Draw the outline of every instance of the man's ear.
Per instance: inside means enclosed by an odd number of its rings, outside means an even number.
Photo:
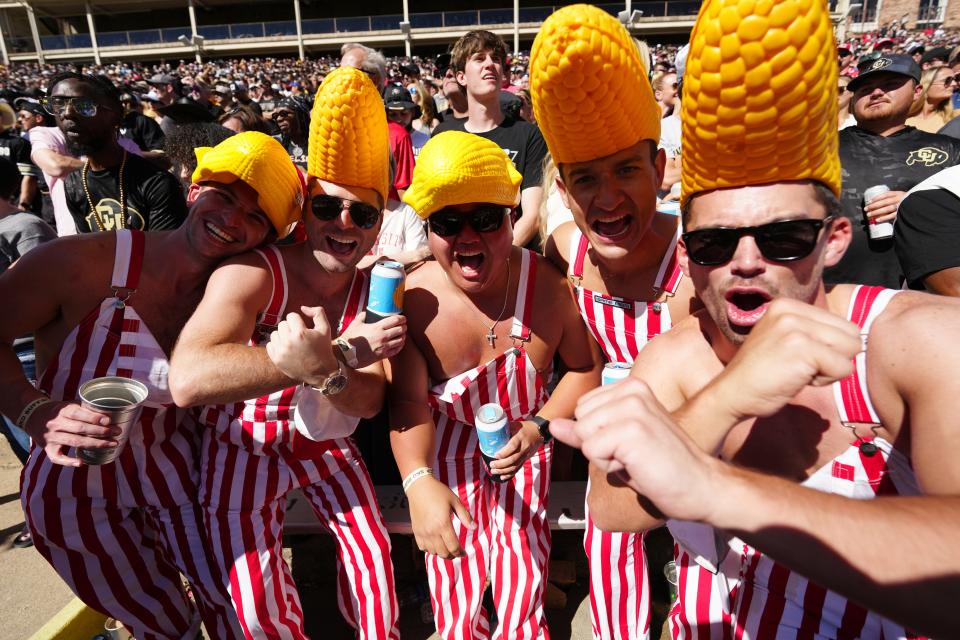
[[[192,205],[196,201],[199,196],[200,192],[202,188],[201,185],[195,183],[191,183],[187,190],[186,201],[188,205]]]

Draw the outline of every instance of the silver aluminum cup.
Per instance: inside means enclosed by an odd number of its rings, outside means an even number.
[[[77,457],[86,464],[99,465],[113,462],[119,455],[129,437],[130,429],[139,417],[143,402],[147,399],[148,391],[145,385],[137,381],[122,377],[102,377],[88,381],[80,387],[79,394],[83,407],[108,415],[111,419],[111,425],[121,428],[121,434],[115,438],[119,444],[112,448],[78,448]]]

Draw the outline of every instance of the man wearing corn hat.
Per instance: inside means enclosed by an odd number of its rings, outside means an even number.
[[[302,182],[279,144],[260,133],[243,133],[213,148],[197,149],[199,164],[188,193],[189,217],[176,231],[150,233],[128,230],[63,238],[31,251],[0,278],[3,299],[19,312],[5,315],[0,323],[4,383],[0,409],[29,433],[35,444],[23,474],[22,501],[37,548],[86,604],[123,622],[137,638],[195,638],[201,622],[184,592],[180,575],[187,576],[209,637],[233,639],[240,630],[207,548],[198,500],[200,435],[192,418],[173,404],[167,378],[168,358],[181,329],[202,296],[207,277],[220,261],[283,235],[300,214],[303,197]],[[127,442],[114,462],[87,466],[76,457],[76,447],[100,451],[117,446],[118,428],[103,414],[79,406],[78,390],[86,381],[106,376],[128,377],[147,385],[148,397]],[[40,384],[35,389],[22,375],[10,345],[15,337],[34,331]]]
[[[656,194],[663,176],[665,155],[656,148],[660,137],[660,112],[635,45],[625,28],[604,10],[588,5],[573,5],[555,12],[543,24],[531,52],[531,90],[537,119],[559,171],[556,187],[574,216],[574,222],[560,226],[546,243],[546,254],[570,279],[582,319],[609,362],[631,364],[649,341],[691,313],[693,284],[682,276],[676,250],[680,230],[679,217],[656,211]],[[639,638],[647,636],[650,618],[648,579],[641,534],[603,531],[593,522],[588,505],[584,546],[590,565],[590,610],[594,638]]]
[[[392,445],[410,505],[411,521],[418,546],[425,551],[437,631],[442,638],[548,638],[542,606],[551,536],[545,512],[552,455],[548,426],[551,418],[569,415],[577,397],[599,383],[600,360],[583,329],[563,278],[547,261],[528,250],[512,246],[511,210],[518,204],[521,177],[497,143],[471,134],[450,130],[432,138],[423,148],[404,201],[428,222],[428,243],[435,258],[409,275],[405,303],[411,338],[391,363],[390,408]],[[484,464],[474,424],[482,406],[493,402],[504,412],[509,441]],[[491,586],[499,627],[494,631],[481,603],[487,579]],[[567,370],[549,400],[547,391],[554,355],[559,355]]]
[[[658,526],[665,514],[677,515],[667,523],[678,544],[678,599],[669,617],[674,637],[914,637],[901,626],[861,606],[860,602],[876,602],[877,586],[887,578],[866,570],[864,548],[891,555],[919,522],[896,516],[896,499],[890,499],[890,529],[837,528],[854,522],[837,504],[880,496],[959,495],[960,477],[951,463],[953,448],[959,444],[952,400],[960,390],[960,364],[951,355],[960,347],[960,307],[950,299],[861,285],[823,286],[823,270],[839,261],[851,241],[850,221],[839,213],[840,171],[837,142],[835,53],[827,3],[784,0],[773,5],[750,5],[730,0],[707,0],[693,30],[685,79],[681,262],[705,307],[642,350],[628,382],[586,395],[577,407],[578,423],[557,424],[557,436],[582,448],[595,465],[615,475],[617,483],[596,477],[590,506],[607,527],[640,530]],[[804,513],[801,529],[757,525],[770,510],[770,502],[740,499],[718,480],[711,504],[736,501],[739,517],[716,528],[705,525],[714,509],[685,509],[708,481],[698,465],[664,479],[681,491],[638,497],[636,481],[648,468],[667,471],[660,460],[677,455],[646,436],[648,426],[666,419],[671,410],[687,444],[734,465],[782,478],[807,491],[835,495],[829,516],[817,509],[827,501],[797,498],[792,506]],[[830,553],[798,541],[826,532]],[[825,587],[838,584],[846,596]]]
[[[405,336],[405,318],[399,315],[370,325],[363,322],[368,275],[355,267],[376,240],[389,183],[389,152],[386,118],[379,93],[364,72],[345,66],[328,75],[317,93],[311,120],[308,163],[308,208],[303,220],[307,241],[264,249],[231,259],[212,275],[206,292],[179,341],[171,366],[171,389],[180,406],[204,405],[200,420],[205,429],[201,465],[202,499],[214,554],[221,567],[246,638],[306,638],[303,613],[293,578],[281,552],[286,493],[298,488],[338,543],[338,603],[345,618],[361,638],[397,638],[397,607],[388,539],[370,477],[350,435],[360,417],[373,417],[384,402],[384,373],[380,360],[399,351]]]

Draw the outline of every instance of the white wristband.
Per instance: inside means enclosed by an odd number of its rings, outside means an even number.
[[[426,476],[433,476],[433,470],[429,467],[421,467],[416,469],[406,476],[402,482],[402,488],[405,493],[407,492],[410,486],[420,479]]]

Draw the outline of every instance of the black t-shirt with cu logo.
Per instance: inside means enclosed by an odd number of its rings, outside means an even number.
[[[838,264],[825,270],[824,279],[827,284],[851,283],[900,288],[904,278],[902,269],[893,248],[893,239],[870,240],[863,210],[863,192],[872,186],[885,185],[892,191],[908,191],[933,174],[960,163],[960,140],[946,136],[927,133],[911,127],[907,127],[889,136],[879,136],[854,125],[839,132],[839,148],[842,176],[841,210],[853,225],[853,238],[849,248]]]
[[[188,210],[180,183],[172,174],[133,154],[128,154],[124,174],[124,183],[127,208],[126,220],[121,223],[122,214],[119,185],[120,164],[103,171],[90,170],[87,175],[90,194],[105,230],[112,231],[122,227],[147,231],[175,229],[180,226],[186,217]],[[82,170],[76,170],[65,179],[65,190],[68,207],[80,233],[100,231],[92,211],[82,183]]]

